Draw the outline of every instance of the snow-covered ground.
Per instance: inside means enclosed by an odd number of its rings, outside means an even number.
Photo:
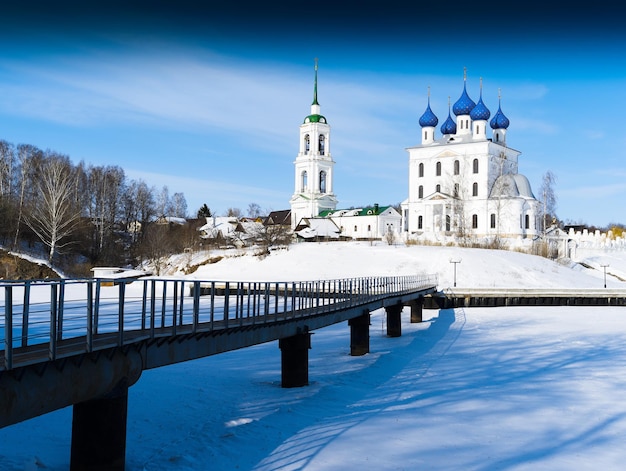
[[[315,331],[310,352],[309,387],[281,389],[280,385],[280,350],[275,342],[144,372],[138,383],[130,388],[127,447],[127,469],[133,471],[174,470],[358,470],[619,470],[626,461],[626,404],[621,399],[626,383],[626,307],[512,307],[424,311],[424,323],[409,324],[408,308],[403,316],[402,337],[389,339],[385,334],[384,310],[372,314],[370,354],[360,357],[349,356],[349,329],[345,323]],[[200,268],[190,277],[225,280],[310,279],[395,274],[438,273],[441,289],[452,285],[453,259],[462,261],[457,266],[458,287],[603,288],[603,265],[607,265],[607,288],[626,288],[626,283],[610,275],[626,278],[626,253],[593,251],[578,255],[583,264],[564,264],[515,252],[447,247],[392,246],[363,243],[307,243],[276,252],[263,259],[249,256],[232,257]],[[0,468],[4,470],[67,470],[70,461],[71,407],[0,430]]]

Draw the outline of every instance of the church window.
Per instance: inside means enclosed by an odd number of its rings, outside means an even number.
[[[456,198],[460,197],[459,196],[459,184],[457,183],[454,184],[453,196]]]
[[[473,229],[477,229],[478,227],[478,216],[477,214],[473,214],[472,217],[472,227]]]
[[[367,227],[367,231],[370,232],[371,230],[371,225],[368,225]]]
[[[421,184],[418,188],[418,198],[421,199],[423,198],[423,187]]]
[[[479,163],[478,159],[474,159],[473,162],[473,173],[476,174],[479,172]]]
[[[305,150],[304,148],[304,153],[307,154],[310,152],[310,137],[307,133],[304,138],[304,144]]]
[[[301,191],[307,191],[307,187],[308,183],[307,180],[308,180],[306,171],[303,171],[301,175]]]
[[[419,177],[423,177],[424,175],[424,164],[422,163],[420,163],[418,169],[418,175]]]
[[[320,193],[326,193],[326,172],[322,170],[319,175],[320,181]]]
[[[499,142],[499,134],[497,133],[495,134],[496,140],[496,142]]]
[[[441,176],[441,162],[437,162],[436,165],[436,176]]]
[[[355,224],[354,228],[354,232],[357,232],[357,227]]]
[[[437,183],[435,191],[438,192],[442,191],[441,190],[441,186],[442,185],[438,184]]]
[[[528,214],[526,214],[525,217],[525,229],[530,229],[530,218]]]
[[[423,227],[423,216],[419,215],[421,216],[418,216],[418,229],[422,229]]]
[[[496,214],[494,213],[493,212],[490,216],[490,227],[493,229],[497,228],[496,227]]]
[[[476,134],[480,134],[480,127],[478,124],[476,127]]]
[[[424,140],[428,140],[428,132],[426,131],[424,131]]]
[[[446,215],[446,226],[445,230],[448,231],[452,230],[451,229],[451,220],[450,215]]]
[[[324,155],[325,153],[325,138],[323,134],[320,134],[319,137],[319,151],[320,155]]]
[[[454,163],[454,175],[459,175],[460,171],[460,162],[457,160],[455,160]]]
[[[477,195],[478,197],[478,185],[475,181],[472,186],[472,196],[476,197]]]

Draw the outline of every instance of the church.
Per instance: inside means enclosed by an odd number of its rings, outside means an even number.
[[[421,131],[421,144],[406,149],[409,155],[408,184],[408,198],[402,202],[402,230],[407,238],[439,239],[447,235],[472,239],[485,238],[535,238],[540,232],[541,204],[534,196],[528,179],[518,172],[518,159],[521,152],[507,145],[507,132],[510,122],[502,111],[500,95],[497,111],[490,121],[491,113],[483,101],[481,80],[479,98],[477,103],[472,100],[467,91],[467,77],[464,71],[463,91],[451,110],[448,102],[448,116],[439,129],[439,137],[436,128],[440,121],[430,107],[430,90],[426,109],[419,120]],[[491,130],[491,137],[486,136],[488,126]]]
[[[338,201],[334,192],[333,181],[334,163],[331,152],[330,126],[321,112],[317,94],[317,73],[318,69],[316,60],[313,100],[309,114],[300,126],[299,137],[299,149],[295,162],[295,190],[290,200],[292,229],[296,235],[306,239],[322,238],[327,239],[357,239],[368,240],[388,237],[390,241],[400,234],[401,216],[392,206],[375,205],[361,208],[336,209]]]
[[[451,106],[448,102],[448,116],[436,135],[439,120],[431,108],[429,91],[427,108],[418,121],[421,129],[421,144],[406,149],[409,155],[408,178],[408,198],[401,203],[402,215],[391,206],[378,206],[338,210],[333,184],[334,163],[330,150],[331,145],[330,126],[321,112],[317,94],[317,63],[316,59],[313,100],[309,115],[305,117],[299,131],[299,150],[294,164],[295,170],[294,192],[290,200],[292,230],[308,237],[367,239],[380,239],[391,235],[411,239],[441,240],[445,235],[468,239],[491,238],[534,238],[540,233],[541,205],[534,196],[528,179],[518,172],[518,159],[521,152],[509,147],[506,139],[509,120],[502,111],[499,97],[498,110],[490,121],[491,113],[483,101],[481,80],[479,100],[475,102],[468,96],[466,72],[460,98]],[[315,219],[326,219],[329,224],[321,224]],[[491,137],[487,136],[487,127],[491,127]]]

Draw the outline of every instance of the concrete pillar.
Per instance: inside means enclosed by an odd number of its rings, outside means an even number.
[[[366,309],[360,317],[353,318],[348,321],[350,328],[350,350],[352,356],[360,356],[370,352],[370,345],[369,329],[370,321],[370,312]]]
[[[410,304],[411,311],[410,316],[410,323],[421,323],[423,319],[422,313],[424,301],[424,298],[420,296],[418,299],[412,301]]]
[[[123,382],[109,396],[75,404],[73,410],[71,452],[70,471],[124,471],[125,465],[127,410],[128,389],[127,382]]]
[[[401,314],[404,306],[400,303],[395,305],[385,307],[386,312],[387,316],[387,337],[401,337]]]
[[[299,387],[308,385],[308,351],[311,347],[311,342],[310,338],[312,334],[307,332],[297,334],[291,337],[279,339],[279,347],[281,350],[281,359],[282,379],[281,386],[284,388]]]

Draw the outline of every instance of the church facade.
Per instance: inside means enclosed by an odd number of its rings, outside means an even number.
[[[300,126],[299,137],[299,150],[294,164],[295,170],[294,192],[290,200],[292,231],[306,239],[325,238],[374,239],[389,237],[389,233],[400,236],[401,216],[392,206],[380,206],[376,204],[370,207],[343,209],[336,209],[338,201],[333,188],[334,164],[331,153],[331,145],[330,126],[321,112],[317,94],[317,63],[316,61],[313,100],[309,114]],[[328,224],[321,224],[316,219],[332,220],[334,230],[328,231]]]
[[[299,138],[299,150],[295,162],[295,190],[290,200],[292,228],[294,230],[303,218],[317,217],[323,211],[334,210],[337,205],[337,199],[333,191],[333,175],[334,163],[331,153],[330,127],[325,117],[320,114],[320,107],[317,96],[317,61],[315,67],[314,95],[309,115],[305,117],[304,122],[300,125]]]
[[[531,238],[540,234],[541,204],[534,196],[527,178],[518,172],[518,160],[520,152],[507,145],[507,132],[510,122],[502,111],[500,97],[497,111],[490,121],[491,113],[483,101],[481,81],[479,101],[475,103],[467,93],[466,76],[464,76],[463,90],[460,97],[448,111],[448,116],[437,132],[438,118],[431,109],[429,92],[427,108],[419,120],[421,131],[421,144],[406,149],[409,155],[408,182],[408,198],[402,202],[402,230],[407,238],[420,238],[437,239],[444,236],[453,236],[470,238],[501,237]],[[491,137],[486,134],[491,127]]]

